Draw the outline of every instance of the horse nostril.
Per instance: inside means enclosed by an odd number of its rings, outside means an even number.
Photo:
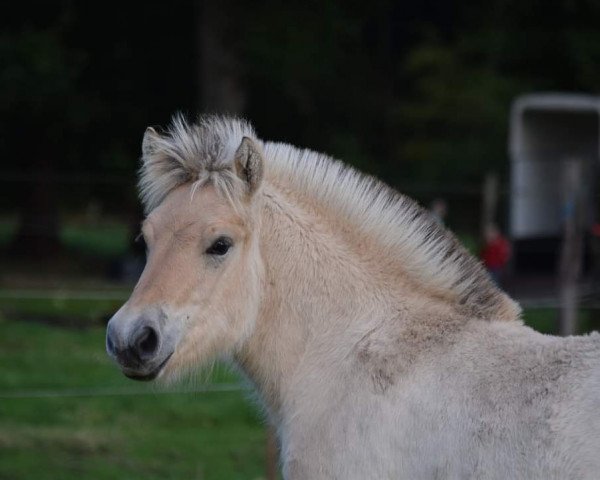
[[[115,356],[116,354],[114,343],[111,337],[110,332],[108,332],[106,336],[106,349],[109,354]]]
[[[138,337],[135,341],[134,346],[136,352],[140,359],[145,359],[149,358],[153,356],[157,350],[159,341],[157,333],[154,328],[150,327],[144,327],[141,331]]]

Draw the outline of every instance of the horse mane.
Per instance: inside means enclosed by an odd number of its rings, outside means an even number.
[[[174,117],[172,124],[151,146],[145,148],[139,183],[141,199],[147,212],[155,208],[171,190],[182,184],[190,182],[199,185],[210,182],[231,199],[239,186],[231,167],[235,152],[244,136],[249,137],[263,147],[267,177],[283,180],[293,188],[334,210],[338,218],[344,218],[362,232],[374,238],[401,263],[407,272],[442,294],[451,294],[457,303],[472,315],[479,318],[514,320],[519,318],[521,308],[496,286],[480,262],[467,251],[454,236],[427,211],[410,198],[397,192],[382,182],[326,155],[285,144],[260,141],[249,123],[240,119],[215,116],[201,117],[197,124],[190,124],[179,115]]]

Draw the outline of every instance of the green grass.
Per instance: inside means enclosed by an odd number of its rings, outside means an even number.
[[[480,244],[480,240],[475,236],[468,233],[457,233],[457,236],[460,242],[466,249],[468,251],[474,256],[479,257],[479,253],[481,248]]]
[[[155,386],[135,383],[123,377],[104,353],[104,328],[102,320],[108,318],[122,302],[118,299],[98,300],[52,296],[45,298],[13,298],[0,290],[0,479],[168,479],[254,479],[263,477],[265,469],[265,430],[257,410],[243,392],[161,393]],[[528,324],[542,332],[555,332],[556,312],[550,309],[526,310],[524,317]],[[28,397],[27,392],[94,392],[99,388],[100,392],[134,390],[138,395],[62,396],[46,398]],[[220,366],[207,381],[208,385],[236,382],[236,376]],[[582,330],[598,327],[593,310],[581,314]],[[24,398],[9,398],[6,394],[25,393]]]
[[[107,258],[115,257],[124,254],[128,248],[130,233],[125,224],[115,223],[108,223],[97,226],[85,226],[74,224],[68,224],[63,227],[60,235],[62,242],[66,247],[89,255]]]
[[[25,298],[10,295],[6,296],[6,291],[0,290],[0,313],[9,318],[27,319],[64,324],[74,326],[84,327],[99,323],[105,320],[118,310],[127,297],[119,298],[122,294],[120,292],[111,297],[105,299],[85,298],[72,298],[59,292],[48,296]]]
[[[13,237],[16,232],[16,226],[17,226],[15,221],[10,219],[0,219],[0,247],[8,244]]]
[[[104,221],[96,225],[87,224],[84,222],[68,221],[63,222],[59,235],[62,243],[68,249],[92,256],[104,258],[114,258],[127,252],[130,239],[130,233],[126,224],[113,221]],[[8,245],[16,233],[17,229],[17,220],[10,218],[0,218],[0,247]]]
[[[558,334],[558,317],[559,313],[556,309],[548,308],[541,308],[537,309],[530,309],[525,311],[523,316],[525,323],[541,333],[550,334]],[[597,309],[580,309],[578,313],[578,329],[579,333],[586,333],[595,330],[600,330],[600,311]]]
[[[9,392],[60,391],[101,387],[114,389],[133,388],[145,394],[130,396],[102,396],[54,398],[0,398],[0,479],[164,479],[260,479],[264,471],[265,432],[256,409],[245,398],[245,392],[157,393],[154,386],[136,384],[122,377],[115,366],[110,363],[104,351],[104,328],[100,326],[82,329],[66,328],[31,322],[2,320],[0,328],[0,396]],[[234,382],[236,377],[219,367],[207,383]]]
[[[67,325],[84,327],[101,323],[111,316],[122,305],[129,295],[130,289],[124,288],[117,290],[113,289],[105,298],[93,298],[94,291],[91,296],[86,296],[84,292],[77,292],[81,296],[76,296],[69,292],[53,291],[41,292],[40,296],[36,296],[34,292],[24,291],[24,296],[19,295],[20,291],[0,290],[0,316],[4,315],[6,318],[29,319]]]

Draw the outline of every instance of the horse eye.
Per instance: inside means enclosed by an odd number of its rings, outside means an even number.
[[[221,256],[226,254],[232,245],[232,240],[227,237],[219,237],[206,251],[207,254]]]

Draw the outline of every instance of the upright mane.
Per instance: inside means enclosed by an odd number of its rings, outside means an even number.
[[[326,155],[280,143],[264,142],[259,140],[250,124],[240,119],[212,116],[203,117],[195,124],[188,123],[180,116],[176,116],[164,135],[156,135],[151,143],[144,142],[139,186],[141,199],[147,212],[155,208],[171,190],[185,183],[212,183],[227,196],[233,196],[238,185],[231,168],[235,151],[244,137],[250,137],[263,148],[267,178],[282,179],[291,187],[335,210],[336,216],[345,219],[360,231],[373,237],[399,261],[410,275],[443,294],[451,294],[457,303],[476,318],[514,320],[520,316],[520,308],[494,284],[481,264],[458,241],[455,236],[436,221],[431,214],[411,199],[397,192],[382,182]]]

